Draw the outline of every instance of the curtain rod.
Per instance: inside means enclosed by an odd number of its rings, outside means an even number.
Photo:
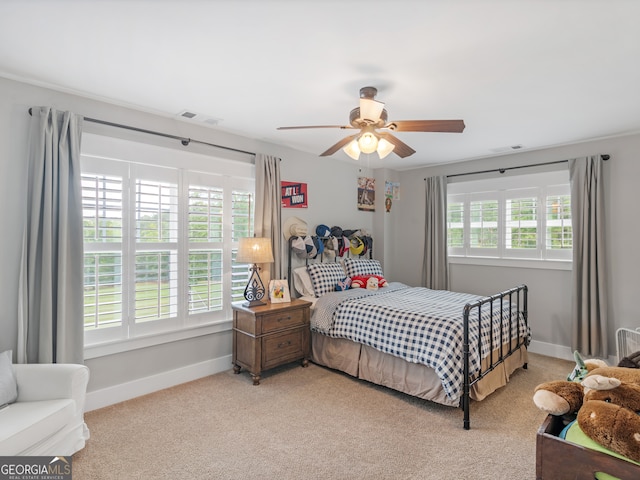
[[[183,146],[188,146],[191,142],[236,152],[251,155],[256,155],[256,153],[211,143],[164,133],[125,125],[87,117],[83,119],[90,122],[134,131],[163,137],[178,140],[182,143]],[[32,108],[29,108],[28,112],[32,116]]]
[[[470,172],[455,174],[447,175],[446,178],[486,173],[498,172],[502,174],[509,170],[524,168],[564,163],[568,162],[568,160],[559,160],[557,161],[547,162],[532,164],[517,166],[501,168],[491,169],[487,170]],[[600,155],[605,162],[610,159],[610,155],[606,154]]]

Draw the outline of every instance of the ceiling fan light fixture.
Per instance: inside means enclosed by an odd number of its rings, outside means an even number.
[[[352,140],[354,141],[349,142],[343,149],[344,152],[350,157],[355,160],[358,160],[360,155],[360,151],[357,140]]]
[[[378,142],[377,152],[379,156],[380,159],[382,159],[389,155],[394,149],[396,147],[392,143],[388,141],[383,138],[381,138]]]
[[[370,86],[360,88],[360,102],[359,106],[351,110],[349,116],[349,125],[326,125],[278,127],[278,130],[317,128],[333,128],[358,130],[358,132],[341,139],[326,150],[320,156],[330,156],[342,149],[351,159],[358,160],[361,152],[368,154],[377,152],[380,159],[386,158],[392,150],[399,158],[405,158],[417,152],[390,132],[439,132],[462,133],[465,128],[464,120],[398,120],[388,123],[388,114],[384,103],[374,100],[377,93],[377,88]],[[377,129],[386,129],[381,132]]]
[[[358,139],[358,146],[361,152],[367,154],[373,153],[377,150],[378,146],[378,139],[374,133],[369,131],[365,131]]]

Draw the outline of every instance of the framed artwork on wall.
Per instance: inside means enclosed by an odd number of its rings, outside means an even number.
[[[307,187],[306,183],[297,182],[281,181],[281,204],[282,208],[308,208]]]
[[[375,179],[367,177],[358,177],[357,200],[357,206],[358,210],[371,211],[371,212],[375,211]]]

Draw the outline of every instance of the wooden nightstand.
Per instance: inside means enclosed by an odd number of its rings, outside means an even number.
[[[288,303],[268,303],[267,305],[251,308],[243,306],[241,302],[233,303],[233,357],[234,373],[240,373],[243,366],[252,374],[254,385],[259,385],[261,372],[280,365],[301,359],[303,368],[307,366],[310,355],[310,303],[299,299],[295,299]]]

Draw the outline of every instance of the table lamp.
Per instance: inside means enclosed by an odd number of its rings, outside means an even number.
[[[274,262],[271,242],[270,238],[254,237],[239,238],[239,246],[236,261],[240,263],[248,263],[253,265],[249,268],[252,272],[244,292],[244,297],[247,301],[244,306],[254,307],[267,304],[261,300],[265,297],[266,290],[262,281],[258,273],[259,268],[257,264],[262,263],[270,263]]]

